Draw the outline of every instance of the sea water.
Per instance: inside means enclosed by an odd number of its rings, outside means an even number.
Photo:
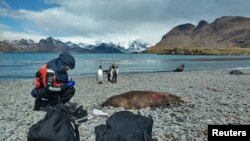
[[[76,65],[75,69],[69,71],[69,76],[95,76],[100,65],[102,65],[103,70],[108,70],[111,64],[116,64],[119,70],[119,74],[136,73],[152,72],[171,71],[177,68],[181,64],[185,64],[184,71],[208,70],[231,69],[245,69],[250,68],[250,56],[222,56],[186,55],[167,55],[145,54],[109,54],[105,53],[101,54],[92,54],[72,53],[76,61]],[[51,60],[58,57],[59,53],[0,53],[0,80],[27,79],[35,79],[35,74],[40,67]]]

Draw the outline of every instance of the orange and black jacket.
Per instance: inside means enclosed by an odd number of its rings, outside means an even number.
[[[36,88],[45,88],[50,91],[57,91],[57,92],[66,90],[65,89],[65,85],[68,81],[68,76],[67,72],[64,71],[65,66],[67,66],[71,68],[72,70],[75,66],[75,59],[69,54],[65,52],[61,54],[60,53],[59,57],[50,61],[45,65],[41,68],[40,68],[36,74]]]
[[[51,91],[58,92],[65,90],[65,86],[64,86],[67,81],[63,82],[58,82],[58,80],[56,78],[55,71],[50,68],[48,68],[47,64],[43,66],[42,66],[36,74],[36,79],[35,84],[37,89],[44,88],[47,90]]]

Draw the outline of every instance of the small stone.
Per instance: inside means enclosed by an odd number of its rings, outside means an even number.
[[[188,107],[193,108],[195,108],[195,104],[189,104]]]
[[[178,133],[180,131],[180,127],[179,126],[175,126],[174,129],[174,131]]]
[[[199,137],[203,137],[205,133],[205,129],[199,129],[198,132]]]
[[[182,135],[181,138],[181,140],[186,140],[186,135]]]

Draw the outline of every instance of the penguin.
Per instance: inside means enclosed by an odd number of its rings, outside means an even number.
[[[97,74],[97,80],[99,84],[102,84],[104,79],[102,67],[100,64]]]
[[[112,82],[115,83],[117,82],[118,68],[118,66],[115,66],[113,70],[114,70],[113,73],[113,77]]]

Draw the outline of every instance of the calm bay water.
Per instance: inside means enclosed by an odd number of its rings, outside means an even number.
[[[239,69],[243,69],[250,68],[250,56],[195,56],[173,55],[165,55],[143,54],[79,54],[75,53],[71,55],[73,55],[76,61],[76,65],[75,69],[70,71],[68,75],[75,76],[80,76],[87,75],[92,76],[96,75],[99,65],[103,65],[103,70],[107,70],[110,65],[114,63],[119,66],[119,73],[123,74],[130,73],[152,72],[163,71],[170,71],[175,69],[181,64],[185,64],[185,71],[206,70],[231,69],[235,68]],[[34,78],[37,70],[44,64],[53,59],[58,57],[59,53],[0,53],[0,80],[26,79]]]

